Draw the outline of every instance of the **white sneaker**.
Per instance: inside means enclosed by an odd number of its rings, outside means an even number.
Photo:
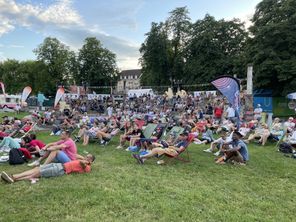
[[[120,145],[116,147],[116,149],[120,149],[124,148]]]
[[[2,151],[3,149],[3,152],[8,153],[10,152],[11,148],[9,147],[3,147]]]
[[[161,165],[165,163],[164,160],[160,160],[156,162],[158,163],[156,164]]]
[[[53,136],[55,134],[52,132],[51,131],[50,136]]]
[[[210,148],[208,149],[202,151],[209,153],[212,153],[211,149]]]
[[[193,143],[199,145],[203,143],[199,141],[198,141],[196,141]]]
[[[6,172],[2,171],[1,178],[3,180],[8,183],[13,183],[14,181]]]
[[[217,152],[213,154],[216,156],[219,156],[220,155],[220,151]]]
[[[27,165],[27,166],[32,167],[39,166],[40,164],[41,163],[37,160],[33,162]]]

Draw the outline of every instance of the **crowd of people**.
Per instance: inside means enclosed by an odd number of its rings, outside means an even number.
[[[124,149],[133,153],[132,156],[138,164],[144,164],[147,159],[157,157],[157,164],[163,164],[166,158],[177,159],[187,148],[191,143],[208,147],[202,151],[215,154],[214,161],[218,164],[229,164],[246,165],[250,159],[248,145],[252,141],[264,147],[267,143],[283,143],[288,144],[293,148],[296,143],[296,135],[295,120],[290,116],[287,121],[275,118],[269,127],[261,117],[263,111],[259,103],[254,111],[253,118],[247,119],[242,115],[238,118],[234,109],[222,96],[201,94],[200,96],[173,97],[169,99],[165,96],[151,96],[147,95],[131,98],[125,98],[121,101],[116,103],[107,101],[107,107],[104,114],[89,114],[87,109],[82,109],[74,104],[80,104],[79,101],[70,100],[72,108],[63,110],[64,111],[49,109],[43,112],[35,111],[30,115],[21,120],[14,118],[4,117],[0,129],[0,151],[6,153],[13,149],[21,149],[28,159],[34,157],[38,159],[27,165],[36,168],[17,174],[10,175],[3,171],[1,176],[4,181],[11,183],[21,180],[28,180],[35,181],[40,177],[52,177],[72,173],[80,173],[89,172],[95,157],[91,153],[84,157],[77,153],[76,143],[86,146],[93,141],[105,147],[117,135],[119,139],[117,149]],[[33,126],[42,127],[51,131],[50,135],[60,136],[60,141],[48,144],[38,139]]]

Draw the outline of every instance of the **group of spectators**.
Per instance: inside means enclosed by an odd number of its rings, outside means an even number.
[[[57,110],[47,110],[43,113],[36,111],[28,118],[23,120],[13,119],[9,120],[4,118],[3,122],[0,128],[0,136],[3,140],[0,147],[4,151],[14,148],[25,148],[38,159],[28,166],[41,166],[29,171],[11,176],[2,171],[2,177],[5,181],[10,182],[26,179],[35,179],[39,177],[57,176],[74,172],[89,172],[91,163],[96,159],[90,154],[84,158],[77,154],[76,143],[81,142],[82,146],[86,146],[92,141],[98,142],[101,146],[106,146],[114,136],[119,136],[118,148],[133,152],[132,156],[139,164],[143,164],[148,158],[158,157],[158,164],[164,164],[164,156],[171,158],[178,157],[192,143],[197,145],[204,144],[209,147],[203,151],[215,154],[214,160],[218,164],[224,164],[228,163],[242,165],[248,164],[249,158],[248,144],[253,141],[264,147],[268,142],[277,143],[283,141],[292,145],[296,145],[296,137],[295,120],[291,116],[287,121],[276,118],[269,127],[262,119],[262,109],[259,103],[254,112],[253,119],[246,119],[242,117],[238,117],[233,107],[225,101],[222,96],[200,94],[197,98],[192,96],[167,98],[165,95],[152,97],[148,95],[131,98],[125,98],[120,102],[116,102],[106,99],[107,107],[104,114],[89,114],[87,109],[81,109],[78,104],[84,104],[77,101],[70,101],[72,108],[61,111]],[[35,133],[26,135],[34,123],[51,129],[50,136],[59,135],[62,139],[55,143],[46,144],[36,139]],[[156,126],[151,133],[146,135],[150,124]],[[182,132],[177,134],[173,131],[174,127],[182,128]],[[15,138],[16,133],[26,134],[19,140]],[[20,125],[15,129],[16,124]]]

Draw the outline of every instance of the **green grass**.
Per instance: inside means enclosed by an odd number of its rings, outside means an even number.
[[[1,119],[0,119],[1,121],[3,116],[14,117],[18,117],[16,118],[21,119],[30,114],[29,112],[21,112],[18,114],[17,114],[14,112],[1,112],[0,115]]]
[[[0,221],[156,221],[278,221],[295,221],[296,182],[295,169],[296,160],[286,157],[275,151],[274,145],[263,147],[250,144],[250,163],[246,166],[218,165],[214,164],[214,155],[202,152],[205,146],[193,145],[189,147],[191,158],[191,163],[172,162],[168,165],[158,166],[155,159],[151,159],[142,166],[137,164],[128,152],[115,149],[118,139],[116,139],[104,148],[96,144],[92,144],[85,149],[79,144],[79,152],[87,151],[96,154],[97,158],[90,174],[69,175],[57,178],[42,179],[36,184],[32,185],[26,181],[16,183],[11,185],[0,183],[1,202],[0,207]],[[29,168],[24,165],[20,166],[11,166],[2,163],[1,169],[13,174]],[[47,142],[57,139],[57,137],[50,137],[44,133],[40,133],[39,138]]]

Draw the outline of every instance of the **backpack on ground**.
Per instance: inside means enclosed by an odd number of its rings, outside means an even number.
[[[279,151],[283,153],[289,154],[293,153],[293,147],[289,144],[285,142],[284,142],[280,144],[279,147]]]
[[[22,151],[16,148],[14,148],[10,150],[9,155],[9,164],[14,165],[18,164],[22,164],[26,162],[27,162],[27,161]]]

